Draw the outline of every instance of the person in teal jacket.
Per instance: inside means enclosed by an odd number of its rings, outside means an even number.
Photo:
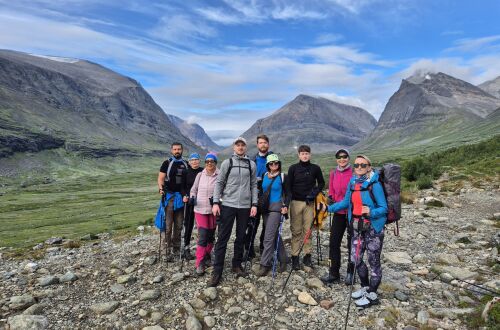
[[[336,212],[347,209],[349,225],[353,228],[353,234],[351,246],[351,261],[355,263],[361,284],[361,289],[351,294],[356,305],[363,308],[378,304],[377,290],[381,282],[382,274],[380,259],[383,243],[386,215],[388,211],[386,199],[382,185],[379,181],[379,173],[372,170],[370,159],[364,155],[357,155],[354,164],[354,176],[350,181],[344,200],[333,204],[328,207],[328,212]],[[363,259],[364,251],[367,251],[369,270]]]

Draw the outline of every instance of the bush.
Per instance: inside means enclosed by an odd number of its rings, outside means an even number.
[[[432,178],[437,178],[442,174],[442,169],[434,163],[429,160],[422,157],[417,157],[410,160],[403,164],[402,175],[409,181],[416,181],[421,175],[429,176]]]
[[[420,175],[417,180],[416,184],[418,189],[428,189],[433,187],[432,177],[428,175]]]

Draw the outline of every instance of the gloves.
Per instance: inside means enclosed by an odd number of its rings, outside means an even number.
[[[196,204],[196,197],[190,197],[188,203],[189,206],[195,206]]]

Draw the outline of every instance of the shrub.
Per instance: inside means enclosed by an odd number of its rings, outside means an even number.
[[[432,177],[431,177],[428,175],[420,175],[417,180],[416,184],[418,189],[428,189],[433,187]]]

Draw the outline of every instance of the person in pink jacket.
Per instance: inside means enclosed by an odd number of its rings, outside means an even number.
[[[331,284],[340,282],[340,276],[339,272],[341,263],[341,252],[340,248],[344,233],[347,227],[347,250],[350,251],[351,241],[351,233],[348,224],[347,211],[343,210],[334,214],[330,229],[329,269],[329,273],[320,279],[326,284]],[[338,202],[343,200],[350,180],[353,174],[352,169],[349,163],[349,153],[347,149],[339,149],[335,154],[337,165],[330,173],[328,198],[330,203]],[[352,280],[354,266],[350,261],[347,267],[347,275],[345,279],[346,285],[350,285]]]
[[[216,166],[217,162],[216,154],[208,153],[205,158],[205,169],[197,175],[189,195],[195,200],[194,212],[198,230],[198,239],[196,253],[196,275],[201,276],[205,273],[205,269],[211,264],[211,252],[213,248],[213,244],[215,239],[216,219],[212,212],[212,199],[216,181],[219,171]]]

